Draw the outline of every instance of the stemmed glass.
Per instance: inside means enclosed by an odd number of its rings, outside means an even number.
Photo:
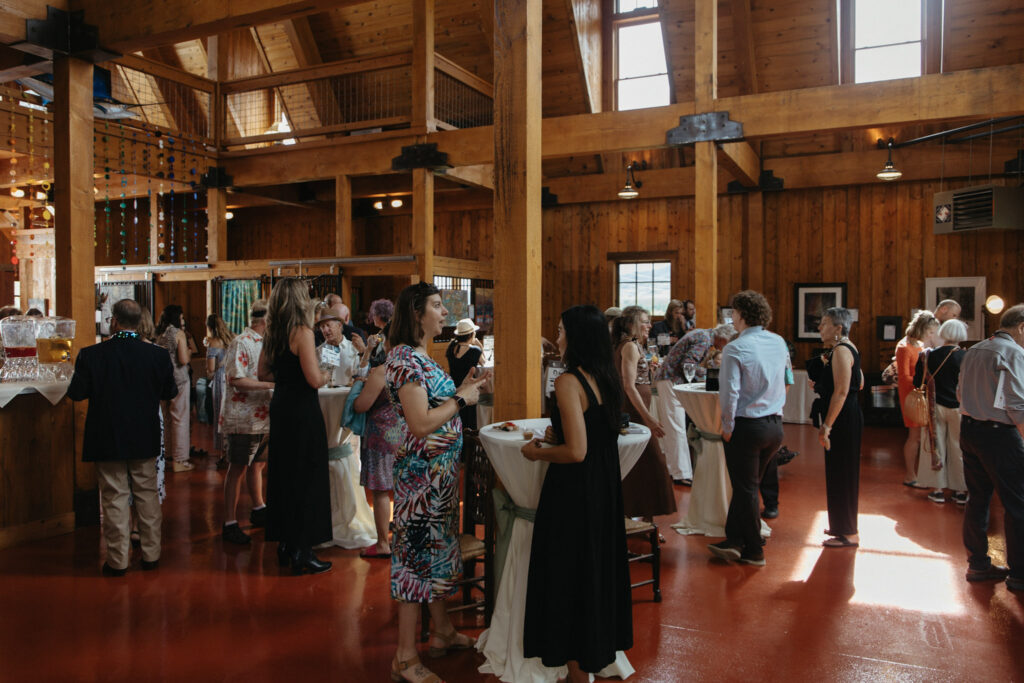
[[[692,382],[695,375],[696,369],[696,364],[688,362],[683,364],[683,372],[686,379],[688,383]]]

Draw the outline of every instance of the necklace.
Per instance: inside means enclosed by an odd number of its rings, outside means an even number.
[[[117,339],[137,339],[139,336],[138,332],[125,330],[120,330],[111,336]]]

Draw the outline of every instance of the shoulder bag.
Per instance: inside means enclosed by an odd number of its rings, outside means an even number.
[[[923,378],[920,386],[916,387],[905,397],[903,405],[903,415],[916,427],[923,427],[929,424],[931,412],[927,394],[927,384],[935,377],[952,354],[948,354],[933,374],[928,370],[928,357],[931,352],[925,352]]]

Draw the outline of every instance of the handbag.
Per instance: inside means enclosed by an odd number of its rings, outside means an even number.
[[[342,417],[342,426],[351,430],[355,435],[360,436],[364,435],[366,426],[366,413],[357,413],[354,409],[354,405],[355,399],[360,395],[364,382],[355,382],[352,387],[346,399]]]
[[[926,388],[929,381],[933,381],[935,377],[952,354],[951,351],[933,374],[928,369],[928,352],[924,359],[924,372],[921,385],[915,388],[905,397],[903,405],[903,413],[907,420],[917,427],[925,427],[930,423],[931,411]]]
[[[895,359],[882,371],[881,378],[882,384],[891,385],[898,383],[898,368]]]

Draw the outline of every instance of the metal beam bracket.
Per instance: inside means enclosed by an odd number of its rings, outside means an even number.
[[[554,207],[558,205],[558,195],[551,192],[549,186],[542,186],[541,203],[542,208]]]
[[[437,151],[437,143],[425,143],[407,146],[403,146],[401,155],[392,159],[392,171],[409,171],[419,168],[437,170],[451,168],[447,153]]]
[[[231,187],[233,182],[233,177],[226,173],[226,169],[221,166],[210,166],[207,170],[201,177],[201,183],[202,187],[209,189],[226,188]]]
[[[747,187],[738,181],[730,181],[727,186],[727,194],[742,194],[754,191],[769,192],[784,190],[784,180],[781,178],[776,178],[772,170],[762,170],[759,177],[758,187]]]
[[[56,55],[70,55],[95,63],[111,59],[119,55],[100,47],[97,27],[84,22],[84,11],[69,12],[48,6],[46,20],[26,19],[26,38],[24,42],[14,44],[10,47],[50,60]]]
[[[680,125],[667,131],[666,136],[666,143],[671,146],[691,144],[698,142],[717,142],[742,140],[744,136],[742,122],[730,121],[728,112],[711,112],[680,117]]]

